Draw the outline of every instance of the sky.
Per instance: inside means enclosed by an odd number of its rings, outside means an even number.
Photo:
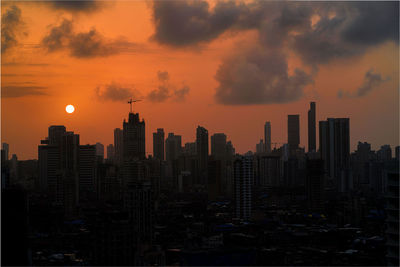
[[[105,145],[113,143],[113,130],[121,127],[129,111],[128,98],[142,99],[132,107],[146,122],[146,152],[152,154],[152,133],[163,127],[166,135],[170,132],[181,135],[183,143],[194,142],[198,124],[208,129],[209,135],[224,132],[240,154],[255,149],[255,145],[263,138],[263,127],[266,121],[271,121],[272,143],[287,143],[287,114],[300,114],[300,146],[307,147],[307,113],[310,101],[316,101],[317,121],[343,117],[350,117],[351,151],[355,150],[358,141],[369,142],[376,151],[383,144],[399,145],[399,2],[285,2],[253,1],[199,1],[41,1],[1,1],[1,140],[10,144],[10,152],[22,160],[37,158],[37,147],[47,135],[49,125],[65,125],[68,130],[80,134],[80,144],[93,144],[99,141]],[[64,108],[69,104],[75,105],[75,113],[67,114]]]

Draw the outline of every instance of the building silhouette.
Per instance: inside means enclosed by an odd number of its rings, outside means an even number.
[[[158,127],[157,132],[153,133],[153,157],[162,161],[164,161],[164,132],[163,128],[159,128]]]
[[[109,144],[107,147],[107,158],[110,162],[114,162],[115,153],[114,146],[113,144]]]
[[[263,139],[260,139],[260,141],[257,145],[256,143],[256,153],[262,153],[266,152],[266,147],[263,141]]]
[[[105,158],[104,149],[104,145],[98,142],[95,144],[96,148],[96,157],[97,155],[100,159],[104,159]]]
[[[204,127],[198,126],[196,132],[196,150],[198,161],[198,169],[199,175],[197,181],[198,184],[205,185],[207,184],[208,155],[209,153],[208,146],[208,132]]]
[[[316,103],[314,102],[310,102],[310,108],[308,112],[308,152],[316,151]]]
[[[182,139],[180,135],[176,135],[173,133],[168,133],[168,137],[167,137],[165,142],[166,154],[166,160],[167,162],[171,162],[178,159],[181,153],[182,149],[181,141]]]
[[[115,164],[119,166],[121,166],[123,162],[123,132],[120,128],[116,128],[114,131],[114,150]]]
[[[288,143],[290,151],[292,152],[299,148],[300,141],[300,128],[299,115],[288,115]]]
[[[145,123],[143,119],[140,122],[139,113],[129,113],[129,117],[127,123],[124,119],[123,126],[123,157],[124,161],[135,158],[139,159],[143,159],[146,157],[145,148]]]
[[[225,134],[223,133],[215,133],[215,134],[211,136],[211,154],[215,159],[224,160],[225,160],[226,156],[226,150],[227,138]]]
[[[268,121],[267,121],[264,126],[264,138],[265,148],[265,152],[270,153],[271,151],[271,123]]]
[[[234,180],[234,191],[233,189],[234,196],[235,216],[240,219],[249,220],[251,216],[252,206],[252,198],[254,177],[253,162],[253,157],[251,154],[247,154],[239,157],[234,161],[234,170],[233,174]]]
[[[347,186],[345,183],[349,182],[348,176],[350,153],[350,129],[349,118],[329,118],[325,121],[319,121],[319,127],[320,149],[321,158],[324,162],[324,170],[328,178],[328,181],[333,182],[333,185],[338,189],[343,189]]]
[[[9,159],[9,145],[8,143],[4,143],[3,141],[2,145],[2,149],[4,152],[4,159],[7,160]]]

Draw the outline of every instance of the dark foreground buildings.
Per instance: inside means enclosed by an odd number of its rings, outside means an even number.
[[[264,124],[264,142],[260,142],[256,153],[236,154],[233,144],[224,133],[210,133],[205,127],[197,126],[195,139],[183,144],[181,135],[170,133],[165,137],[163,128],[157,128],[153,135],[153,155],[147,155],[145,148],[145,123],[138,113],[129,113],[121,128],[114,129],[114,143],[107,146],[107,159],[100,144],[81,144],[79,135],[60,125],[49,126],[48,135],[38,147],[38,160],[18,160],[16,155],[9,156],[10,146],[2,144],[2,265],[104,265],[108,266],[181,265],[209,266],[222,265],[326,265],[398,266],[399,193],[399,147],[395,148],[395,158],[389,145],[384,145],[377,151],[371,150],[371,144],[359,142],[356,151],[350,152],[350,118],[330,118],[319,122],[319,132],[315,128],[316,109],[312,101],[308,115],[308,152],[300,144],[300,115],[289,115],[288,120],[288,144],[277,144],[271,138],[271,123]]]

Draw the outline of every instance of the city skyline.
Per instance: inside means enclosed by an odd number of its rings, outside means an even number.
[[[183,1],[171,2],[178,18],[184,20],[186,10],[201,10],[201,21],[213,16],[217,19],[221,15],[215,8],[221,11],[230,8],[240,15],[221,28],[217,25],[204,23],[212,30],[193,35],[187,34],[187,44],[172,31],[178,27],[167,18],[168,6],[162,2],[148,3],[138,1],[88,2],[87,6],[75,3],[66,5],[32,2],[6,2],[2,4],[3,23],[13,38],[2,48],[2,141],[10,144],[10,153],[16,154],[22,159],[38,158],[35,148],[49,125],[64,125],[80,133],[83,144],[112,143],[114,129],[118,127],[130,108],[124,103],[131,97],[145,100],[134,105],[134,112],[139,111],[146,122],[146,139],[151,141],[151,134],[158,128],[181,135],[183,143],[194,140],[196,125],[202,125],[212,133],[224,132],[234,144],[239,153],[244,153],[254,147],[263,136],[263,126],[266,120],[271,122],[273,142],[286,142],[286,114],[300,114],[300,146],[307,147],[307,104],[312,101],[318,102],[316,122],[332,117],[351,117],[351,151],[355,149],[358,141],[369,142],[375,150],[385,143],[397,147],[399,138],[398,72],[398,2],[382,3],[336,3],[329,5],[332,12],[328,20],[320,20],[329,7],[323,3],[292,2],[288,3],[259,2],[249,3],[231,2],[230,6],[215,2],[187,3]],[[281,24],[272,22],[286,22],[288,15],[302,22],[298,26],[287,24],[288,30],[299,31],[299,37],[315,36],[315,41],[328,39],[339,56],[333,56],[324,50],[309,51],[306,47],[318,47],[319,43],[306,43],[304,47],[295,45],[292,35],[284,31],[279,37],[274,30],[280,30]],[[380,25],[366,32],[359,28],[363,19],[370,16],[372,10],[379,10],[380,17],[373,16],[370,23]],[[245,27],[246,9],[261,12],[260,21]],[[239,70],[248,71],[247,66],[255,66],[255,86],[243,77],[240,81]],[[347,23],[336,25],[333,32],[317,31],[318,27],[335,22],[335,15]],[[283,87],[270,87],[270,82],[279,75]],[[72,103],[76,109],[73,114],[65,114],[64,107]],[[283,42],[278,50],[265,34]],[[21,125],[30,129],[28,135],[19,132]],[[87,55],[79,53],[79,45],[86,49]],[[152,151],[152,142],[147,142],[146,151]],[[92,50],[93,42],[98,42],[100,49]],[[255,61],[255,57],[265,59],[266,64]],[[267,66],[274,66],[279,73],[275,73]],[[264,25],[275,25],[272,30]],[[302,73],[301,80],[296,68]],[[86,35],[88,43],[82,41]],[[188,17],[198,15],[188,13]],[[389,18],[378,23],[381,18]]]

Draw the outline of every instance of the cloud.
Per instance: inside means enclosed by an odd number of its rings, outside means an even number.
[[[46,87],[38,86],[2,86],[1,91],[1,96],[7,98],[14,98],[32,95],[48,95],[45,91]]]
[[[105,85],[103,89],[101,86],[96,87],[95,90],[96,97],[101,101],[112,101],[116,102],[121,101],[126,101],[131,98],[136,98],[140,95],[139,94],[136,90],[130,87],[125,87],[117,83],[113,82],[112,83]]]
[[[180,47],[210,41],[216,38],[231,27],[238,21],[241,11],[245,6],[232,1],[225,2],[217,1],[215,8],[211,10],[207,1],[153,1],[153,19],[155,26],[155,33],[152,38],[160,43]]]
[[[76,0],[70,1],[56,0],[54,1],[47,1],[46,3],[53,7],[51,8],[64,10],[72,12],[91,12],[99,10],[102,6],[103,2],[102,1],[90,0]]]
[[[159,85],[157,88],[149,92],[146,97],[150,102],[160,103],[172,99],[173,101],[180,102],[184,101],[186,97],[190,90],[189,86],[184,85],[183,87],[179,89],[175,89],[175,87],[168,82],[170,77],[169,78],[169,73],[166,71],[158,71],[157,74]]]
[[[18,42],[17,39],[17,35],[24,23],[21,18],[21,10],[17,6],[13,5],[8,9],[6,11],[1,17],[1,52],[3,53],[13,47],[17,46]]]
[[[42,40],[42,45],[46,48],[48,52],[53,52],[59,50],[64,49],[67,47],[69,40],[73,35],[72,30],[73,26],[71,20],[64,19],[60,25],[52,27],[49,32]]]
[[[157,75],[160,82],[161,81],[165,81],[169,80],[169,75],[167,71],[158,71]]]
[[[391,79],[388,77],[385,79],[382,78],[381,74],[377,73],[374,73],[372,69],[371,69],[365,73],[363,84],[357,89],[357,91],[352,94],[348,92],[341,90],[338,91],[338,98],[361,97],[362,97],[368,94],[375,89],[379,88],[380,85],[385,82]]]
[[[320,64],[326,64],[336,59],[340,59],[363,55],[369,47],[388,41],[398,42],[399,36],[399,2],[361,2],[279,2],[257,1],[248,3],[232,1],[220,1],[212,8],[204,1],[153,1],[153,20],[155,27],[155,33],[152,39],[159,43],[177,47],[190,46],[211,42],[226,32],[236,32],[241,30],[254,29],[258,31],[260,43],[268,47],[287,46],[297,52],[304,63],[315,67]]]
[[[287,61],[285,55],[278,50],[267,50],[262,47],[256,45],[251,47],[237,49],[238,52],[223,61],[217,71],[215,78],[220,85],[216,88],[215,98],[218,103],[226,105],[244,105],[261,104],[284,103],[295,101],[303,97],[303,88],[313,82],[312,77],[300,69],[296,69],[292,75],[289,75]]]
[[[143,50],[140,45],[130,42],[122,38],[110,40],[106,38],[94,28],[93,28],[87,32],[74,33],[73,24],[71,20],[64,19],[62,23],[58,26],[53,26],[48,33],[42,40],[42,46],[49,52],[53,52],[61,50],[67,50],[72,57],[79,58],[85,58],[104,57],[130,51]]]

